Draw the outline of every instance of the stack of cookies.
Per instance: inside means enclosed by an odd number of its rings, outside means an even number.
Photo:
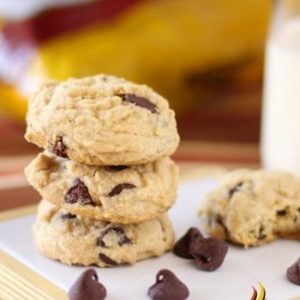
[[[48,257],[70,264],[89,265],[93,264],[103,267],[131,263],[148,257],[161,255],[172,247],[174,238],[172,226],[165,212],[174,204],[178,182],[178,168],[169,157],[177,148],[179,141],[174,112],[170,109],[167,101],[147,86],[135,84],[112,76],[99,75],[92,77],[77,79],[71,79],[64,82],[50,82],[43,85],[30,100],[27,118],[28,125],[25,138],[46,150],[36,157],[24,171],[30,183],[43,197],[38,209],[37,221],[34,225],[34,236],[38,249]]]

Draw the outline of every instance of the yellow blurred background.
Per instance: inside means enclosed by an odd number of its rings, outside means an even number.
[[[257,166],[259,162],[258,146],[260,126],[263,60],[265,43],[268,32],[273,1],[269,0],[41,0],[28,0],[20,5],[20,0],[0,1],[0,206],[0,210],[37,202],[40,196],[28,186],[23,175],[23,169],[38,149],[23,139],[27,101],[41,81],[49,79],[61,80],[71,77],[85,76],[97,73],[108,73],[141,83],[148,84],[168,99],[175,110],[182,142],[174,158],[179,161],[182,173],[197,173],[200,165],[202,174],[220,171],[220,166]]]
[[[26,111],[27,100],[41,82],[48,79],[62,80],[71,77],[77,77],[101,73],[107,73],[123,77],[136,82],[148,84],[167,98],[177,113],[180,133],[185,139],[249,142],[257,143],[259,134],[260,111],[264,46],[271,13],[272,0],[97,0],[95,1],[68,1],[68,5],[54,7],[46,0],[45,5],[17,17],[7,16],[8,4],[3,11],[0,4],[1,33],[0,54],[0,106],[1,114],[12,120],[17,120],[23,124]]]

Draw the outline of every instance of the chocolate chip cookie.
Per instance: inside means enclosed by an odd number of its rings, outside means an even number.
[[[255,246],[264,244],[278,238],[300,238],[300,179],[289,173],[261,170],[256,171],[252,170],[237,170],[226,175],[221,181],[219,188],[207,196],[207,198],[200,210],[200,216],[203,221],[208,234],[215,237],[228,240],[246,246]]]
[[[144,259],[154,256],[159,256],[172,248],[174,237],[173,229],[167,215],[162,215],[155,219],[145,222],[137,224],[124,225],[116,223],[103,222],[87,218],[74,215],[44,200],[39,205],[36,223],[33,228],[34,236],[37,247],[44,255],[70,265],[74,264],[87,266],[92,264],[102,267],[110,267],[123,264],[133,264],[138,261]]]
[[[154,162],[142,165],[130,166],[121,165],[117,166],[90,166],[82,164],[45,152],[39,154],[29,165],[25,170],[26,176],[35,189],[39,191],[43,198],[66,209],[72,213],[105,221],[124,223],[136,223],[148,220],[157,217],[169,209],[175,201],[178,182],[178,169],[174,162],[168,157],[162,158]]]
[[[176,149],[179,142],[174,111],[170,109],[167,101],[150,88],[144,85],[140,85],[111,76],[103,75],[78,79],[70,79],[63,82],[50,82],[43,84],[30,101],[27,119],[27,127],[25,138],[29,141],[62,157],[66,157],[78,162],[91,165],[129,165],[147,163],[172,154]]]

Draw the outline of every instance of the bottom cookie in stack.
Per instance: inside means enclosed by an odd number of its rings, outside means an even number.
[[[38,208],[37,219],[33,229],[35,241],[38,248],[43,254],[53,259],[58,260],[66,264],[82,265],[86,266],[91,265],[97,265],[101,267],[109,267],[124,264],[133,264],[140,260],[155,256],[159,256],[172,248],[174,240],[174,234],[171,223],[167,215],[164,214],[155,219],[141,223],[135,224],[122,224],[103,222],[85,217],[76,216],[59,207],[52,204],[46,200],[42,200]]]

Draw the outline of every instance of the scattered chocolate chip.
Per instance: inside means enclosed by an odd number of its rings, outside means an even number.
[[[228,246],[224,241],[213,238],[205,238],[195,243],[192,243],[189,249],[189,253],[195,258],[194,263],[195,261],[196,266],[203,270],[212,271],[218,268],[223,262],[228,250]]]
[[[109,166],[105,167],[105,170],[111,172],[116,172],[124,170],[128,168],[128,166],[118,165],[120,166]]]
[[[285,209],[280,210],[276,211],[276,215],[279,216],[285,216],[287,214],[287,210]]]
[[[53,146],[52,147],[51,152],[52,152],[56,155],[60,157],[67,158],[68,158],[67,151],[66,153],[67,148],[63,142],[63,138],[60,136],[58,137],[57,137],[55,141]]]
[[[300,285],[300,257],[296,262],[287,269],[287,271],[286,275],[289,281],[295,284]]]
[[[119,184],[112,189],[108,195],[110,197],[116,196],[116,195],[120,194],[123,190],[124,189],[131,189],[136,188],[136,186],[132,184],[128,183],[122,183],[124,184]]]
[[[298,213],[300,213],[300,207],[298,208],[297,209]]]
[[[197,228],[193,227],[192,226],[185,234],[185,235],[180,238],[175,244],[173,249],[173,253],[178,256],[184,258],[191,259],[195,258],[193,256],[189,254],[189,250],[190,246],[193,242],[197,242],[199,240],[203,239],[203,235],[201,233]]]
[[[184,283],[180,281],[174,273],[166,269],[164,269],[159,271],[156,275],[156,280],[155,284],[151,286],[148,290],[148,294],[151,299],[156,300],[182,300],[187,299],[189,295],[189,291],[187,287]]]
[[[84,272],[81,275],[74,283],[71,287],[68,293],[69,299],[72,300],[104,300],[107,294],[106,289],[98,280],[98,276],[95,270],[93,269],[89,269]]]
[[[65,202],[71,204],[73,204],[78,202],[83,205],[94,205],[94,203],[91,197],[87,188],[83,182],[78,178],[76,178],[72,186],[67,192],[64,198]]]
[[[100,252],[99,257],[104,263],[105,263],[109,265],[118,265],[118,263],[107,256],[105,254],[101,253]]]
[[[239,191],[239,189],[243,184],[243,182],[239,182],[238,184],[233,187],[234,188],[229,189],[228,196],[229,194],[229,198],[233,198],[232,197],[234,194],[235,193],[238,191]]]
[[[122,100],[127,102],[132,103],[136,105],[146,109],[152,112],[152,113],[156,113],[157,112],[156,105],[151,102],[147,99],[143,97],[138,96],[134,94],[130,94],[125,93],[127,94],[118,94],[118,96],[122,98]]]
[[[103,239],[108,234],[112,232],[116,234],[118,238],[118,242],[119,246],[121,246],[125,244],[131,244],[132,242],[125,234],[123,228],[119,227],[110,227],[103,231],[100,236],[97,240],[96,245],[102,247],[106,247],[106,245]]]
[[[61,215],[61,219],[65,220],[68,219],[72,219],[76,218],[76,215],[69,213],[65,213]]]

